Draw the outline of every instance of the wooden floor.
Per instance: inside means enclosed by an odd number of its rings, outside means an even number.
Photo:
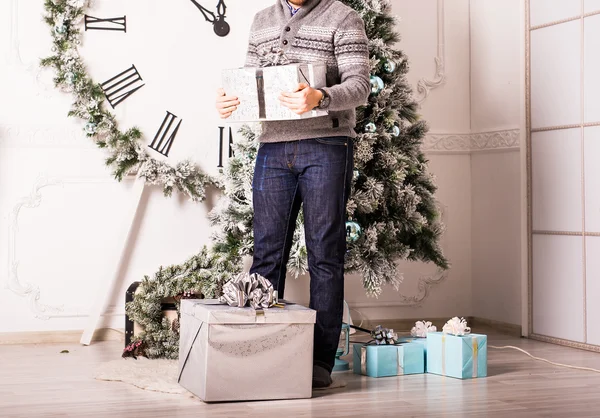
[[[130,418],[179,417],[346,417],[354,416],[389,417],[600,417],[600,374],[556,367],[535,361],[516,351],[489,349],[488,378],[462,381],[433,375],[418,375],[376,379],[346,373],[337,375],[349,383],[345,388],[315,393],[312,399],[288,401],[205,404],[198,399],[182,395],[171,395],[145,391],[123,383],[98,381],[92,378],[94,368],[100,363],[119,358],[122,344],[112,341],[96,343],[88,347],[60,344],[0,346],[0,417],[126,417]],[[520,346],[535,355],[559,362],[600,369],[600,354],[588,352],[491,333],[488,344]],[[70,349],[70,354],[59,354],[62,349]]]

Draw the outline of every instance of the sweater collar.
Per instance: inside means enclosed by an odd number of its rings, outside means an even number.
[[[307,14],[318,5],[326,0],[307,0],[294,15],[293,18],[297,19],[301,18]],[[291,18],[290,13],[289,6],[286,0],[279,0],[280,6],[285,15]]]
[[[289,0],[286,0],[286,2],[290,11],[292,17],[293,16],[300,10],[300,7],[296,8],[289,3]]]

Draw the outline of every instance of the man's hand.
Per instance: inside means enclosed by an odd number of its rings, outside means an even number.
[[[233,96],[227,96],[225,92],[221,87],[217,91],[216,108],[219,113],[220,117],[223,119],[230,117],[232,113],[236,110],[240,102],[237,97]]]
[[[300,115],[312,110],[317,107],[323,95],[322,92],[311,87],[305,83],[299,83],[293,92],[282,92],[279,98],[281,104],[296,113]]]

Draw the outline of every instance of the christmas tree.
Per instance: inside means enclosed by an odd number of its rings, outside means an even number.
[[[355,145],[355,169],[353,179],[353,191],[348,203],[346,272],[360,272],[366,293],[373,296],[381,294],[383,284],[388,283],[398,289],[400,282],[396,267],[399,260],[432,262],[444,270],[449,266],[437,242],[443,230],[434,196],[436,187],[427,167],[427,161],[420,148],[428,125],[418,117],[418,106],[406,77],[409,68],[406,56],[392,46],[399,40],[389,0],[340,0],[356,10],[364,20],[370,48],[372,93],[367,104],[358,108]],[[234,154],[220,179],[225,193],[218,205],[210,214],[211,223],[219,229],[214,236],[214,251],[221,254],[233,264],[241,267],[241,256],[253,254],[252,221],[252,179],[257,148],[258,128],[245,127],[241,132],[241,137],[233,146]],[[287,270],[296,276],[307,272],[307,260],[302,216],[299,216]]]

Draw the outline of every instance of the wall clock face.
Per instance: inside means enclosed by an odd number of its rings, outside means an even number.
[[[221,69],[244,66],[249,30],[255,12],[273,4],[274,0],[144,0],[96,0],[86,10],[86,16],[81,28],[82,34],[79,52],[92,79],[101,84],[107,98],[107,107],[112,109],[122,130],[136,126],[144,133],[144,141],[152,157],[173,162],[188,159],[199,162],[203,170],[210,173],[216,171],[222,122],[214,110],[215,92],[220,85]]]

